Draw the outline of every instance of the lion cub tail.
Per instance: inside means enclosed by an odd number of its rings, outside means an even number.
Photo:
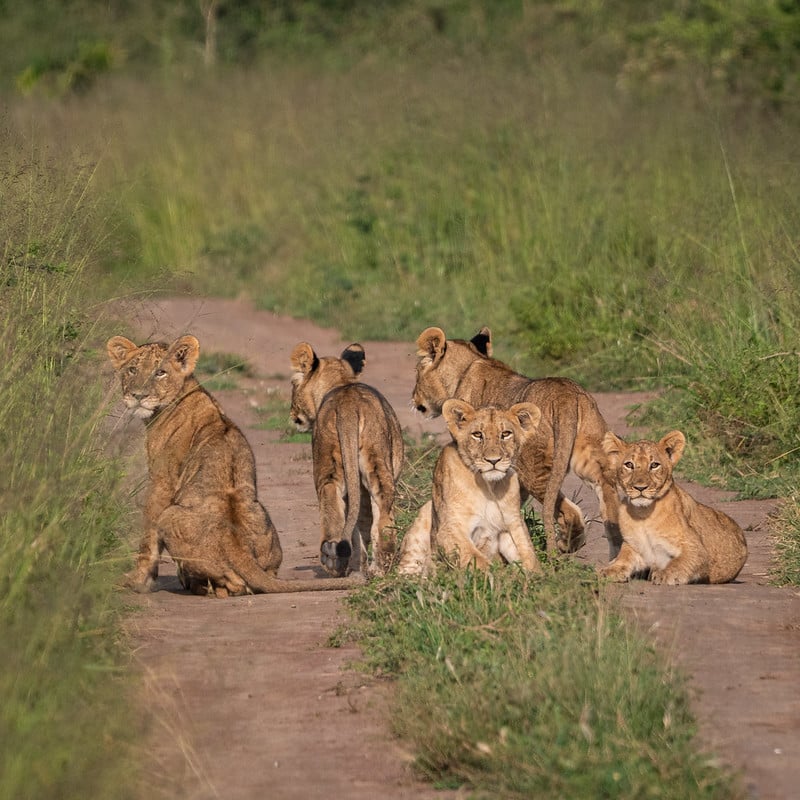
[[[227,553],[228,560],[236,573],[253,593],[285,593],[340,590],[350,589],[364,585],[364,577],[338,578],[326,578],[315,580],[284,580],[277,578],[272,571],[263,569],[256,560],[249,547],[242,543],[238,537],[232,537],[231,552]],[[235,489],[228,492],[229,518],[233,530],[240,531],[252,530],[255,535],[263,535],[265,519],[272,535],[277,539],[277,533],[269,520],[265,510],[257,501],[254,495],[251,497],[240,489]]]

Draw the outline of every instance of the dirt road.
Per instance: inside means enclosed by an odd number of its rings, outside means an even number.
[[[347,667],[359,655],[354,647],[329,648],[328,637],[346,617],[339,592],[235,598],[221,601],[194,597],[181,592],[170,563],[165,561],[156,592],[141,599],[131,627],[137,661],[147,677],[147,701],[155,710],[149,744],[154,773],[152,786],[166,797],[291,800],[456,797],[416,781],[410,767],[411,754],[391,735],[385,704],[392,688]],[[753,799],[788,800],[800,794],[800,591],[767,586],[766,577],[771,551],[767,523],[773,502],[731,502],[728,494],[695,486],[692,493],[728,512],[747,529],[750,557],[737,583],[721,586],[659,587],[636,581],[622,589],[624,604],[690,676],[702,744],[741,772]],[[257,311],[245,302],[180,298],[152,302],[130,314],[130,328],[118,332],[138,340],[196,334],[204,351],[237,354],[247,359],[256,377],[237,380],[236,389],[215,393],[229,415],[242,427],[255,451],[260,493],[278,529],[284,549],[282,578],[319,578],[317,508],[311,477],[309,444],[279,443],[277,433],[257,429],[255,409],[269,391],[289,392],[289,352],[298,341],[309,341],[321,355],[339,354],[345,344],[337,333],[309,323]],[[368,357],[363,379],[385,393],[411,435],[445,430],[440,420],[425,421],[410,408],[414,358],[412,343],[363,343]],[[625,413],[640,396],[619,393],[596,395],[604,414],[616,433],[626,434]],[[593,523],[580,558],[593,564],[608,558],[600,524]],[[591,518],[597,510],[593,493],[575,481],[567,489]],[[119,430],[141,450],[142,428],[137,420]],[[132,456],[133,479],[143,476],[143,460]],[[475,331],[467,328],[452,335],[469,336]]]

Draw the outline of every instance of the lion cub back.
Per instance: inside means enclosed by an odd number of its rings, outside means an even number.
[[[621,498],[620,524],[624,541],[618,557],[602,572],[613,579],[624,580],[633,574],[649,569],[651,580],[657,583],[677,584],[706,582],[723,583],[733,580],[740,572],[747,558],[746,538],[739,525],[727,515],[697,501],[673,481],[673,469],[685,449],[685,436],[679,431],[673,431],[657,442],[648,440],[626,443],[609,431],[604,440],[604,449],[615,472],[616,482]]]
[[[291,363],[293,368],[291,416],[300,430],[311,430],[314,481],[319,503],[321,530],[320,561],[330,574],[343,575],[355,571],[382,574],[392,561],[395,549],[395,537],[393,509],[396,483],[402,467],[404,452],[401,428],[395,412],[379,391],[357,380],[366,361],[363,347],[356,343],[349,345],[339,357],[318,357],[309,343],[299,343],[292,352]]]

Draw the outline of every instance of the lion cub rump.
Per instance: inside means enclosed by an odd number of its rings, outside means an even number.
[[[293,350],[290,361],[293,369],[291,415],[299,430],[311,430],[314,481],[319,503],[321,530],[320,560],[326,570],[337,576],[354,571],[381,574],[387,569],[395,554],[394,504],[396,483],[403,465],[404,449],[400,424],[393,409],[377,390],[356,380],[365,363],[364,349],[357,343],[349,345],[339,358],[319,358],[309,343],[300,343]],[[368,564],[368,547],[371,543],[372,557]]]
[[[432,552],[438,550],[449,556],[455,556],[460,567],[474,566],[484,570],[498,554],[507,562],[520,562],[525,570],[538,571],[540,566],[520,511],[520,483],[514,468],[521,446],[535,431],[540,419],[539,408],[531,403],[517,403],[507,411],[492,407],[475,408],[465,401],[450,399],[443,404],[442,412],[454,441],[442,449],[434,470],[431,502],[424,505],[404,538],[399,570],[401,574],[427,574],[432,568]]]
[[[600,573],[613,580],[624,581],[638,573],[650,571],[650,579],[656,584],[723,583],[732,581],[740,572],[747,558],[746,538],[740,526],[726,514],[700,503],[673,482],[673,470],[685,449],[685,436],[679,431],[673,431],[657,442],[644,440],[628,444],[611,432],[606,433],[603,445],[616,476],[616,484],[621,497],[620,522],[623,543],[618,556]]]

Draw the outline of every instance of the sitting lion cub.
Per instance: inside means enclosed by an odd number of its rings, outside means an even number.
[[[346,581],[283,581],[275,577],[283,556],[276,529],[257,496],[253,453],[243,434],[192,375],[199,353],[199,341],[187,334],[171,344],[151,343],[138,346],[123,336],[112,337],[107,344],[107,353],[120,379],[125,403],[135,416],[145,420],[149,486],[144,509],[144,531],[135,570],[128,576],[127,584],[140,593],[150,590],[157,576],[160,553],[165,548],[176,562],[182,585],[196,594],[214,593],[218,597],[256,592],[268,593],[341,589],[356,584]]]
[[[520,509],[520,483],[514,468],[521,446],[536,430],[541,413],[538,407],[528,402],[515,404],[507,411],[492,407],[475,408],[465,401],[449,399],[442,405],[442,413],[453,439],[440,453],[433,475],[432,500],[424,505],[404,538],[398,573],[407,575],[428,574],[432,569],[432,551],[440,550],[445,556],[455,555],[461,568],[471,565],[484,570],[498,553],[506,562],[520,562],[525,570],[540,571],[540,566]]]
[[[673,482],[673,468],[684,451],[686,437],[679,431],[673,431],[657,442],[643,440],[628,444],[609,431],[604,438],[603,447],[616,474],[616,484],[621,497],[620,522],[623,544],[617,557],[599,572],[614,581],[626,581],[635,574],[649,570],[651,581],[656,584],[721,583],[732,581],[739,573],[747,559],[747,546],[743,531],[729,516],[696,501]]]
[[[396,544],[393,509],[396,483],[402,469],[404,448],[401,429],[394,410],[377,390],[356,380],[366,362],[363,347],[356,343],[349,345],[339,358],[317,356],[310,344],[302,342],[291,353],[291,365],[293,369],[291,415],[298,429],[312,432],[313,475],[319,503],[321,526],[320,560],[325,569],[336,576],[359,570],[365,574],[383,574],[393,560]],[[368,548],[371,543],[372,555],[368,559]]]

